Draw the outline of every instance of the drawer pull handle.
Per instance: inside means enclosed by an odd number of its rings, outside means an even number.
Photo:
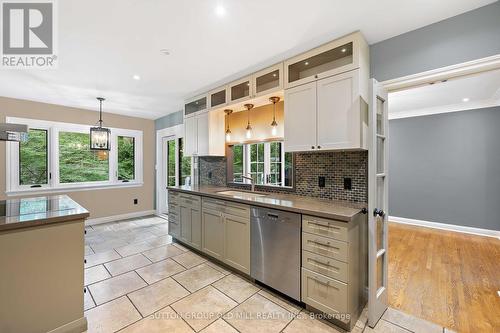
[[[311,258],[311,260],[326,266],[330,266],[330,261],[324,262],[315,258]]]
[[[336,286],[330,284],[330,281],[322,281],[318,279],[314,278],[312,279],[319,283],[327,286],[336,290],[339,290],[339,288],[335,287]]]
[[[330,224],[331,223],[323,223],[316,221],[311,221],[308,223],[323,227],[331,229],[340,230],[340,227],[335,226]]]

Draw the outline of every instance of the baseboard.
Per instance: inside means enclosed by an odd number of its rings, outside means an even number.
[[[478,228],[457,225],[442,223],[426,221],[400,217],[389,216],[389,221],[404,224],[426,227],[444,230],[457,232],[477,235],[497,238],[500,239],[500,231]]]
[[[87,219],[85,223],[87,225],[94,225],[111,222],[127,219],[135,218],[140,217],[151,215],[155,215],[156,211],[154,210],[149,210],[145,211],[142,211],[129,213],[125,214],[115,215],[103,217]]]
[[[72,322],[66,324],[48,332],[49,333],[81,333],[87,331],[87,321],[86,317],[82,317]]]

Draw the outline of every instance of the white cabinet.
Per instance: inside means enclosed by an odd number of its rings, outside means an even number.
[[[253,92],[252,77],[248,76],[233,82],[228,85],[229,95],[229,103],[235,103],[242,102],[249,99],[253,96]]]
[[[197,96],[190,99],[185,102],[184,109],[184,117],[200,113],[206,110],[207,108],[207,95],[205,94],[203,95]]]
[[[253,97],[257,97],[269,94],[273,92],[278,91],[283,89],[283,63],[280,63],[255,73],[252,76],[252,80],[251,85],[253,88]]]
[[[285,151],[304,151],[350,149],[366,149],[366,143],[368,123],[367,105],[363,98],[367,89],[368,79],[360,76],[361,71],[357,69],[352,71],[329,77],[285,90]]]
[[[228,99],[228,91],[227,86],[223,86],[213,90],[213,91],[209,92],[208,97],[209,109],[214,109],[223,107],[227,105]]]
[[[214,111],[206,112],[190,117],[184,118],[185,134],[185,141],[184,156],[225,156],[224,114],[223,110],[216,110]]]
[[[285,151],[305,151],[315,149],[317,142],[316,131],[317,133],[317,125],[316,116],[317,118],[316,105],[317,100],[316,93],[316,82],[306,84],[285,90],[284,137]]]

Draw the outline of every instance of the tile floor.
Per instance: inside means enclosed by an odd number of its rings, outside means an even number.
[[[85,285],[84,304],[89,333],[134,332],[283,332],[290,333],[309,332],[328,333],[343,332],[341,329],[312,317],[306,310],[277,296],[246,279],[172,241],[168,233],[167,220],[152,216],[143,218],[86,227],[85,250]],[[444,332],[441,327],[406,315],[390,308],[375,329],[365,328],[364,320],[359,320],[352,332]]]

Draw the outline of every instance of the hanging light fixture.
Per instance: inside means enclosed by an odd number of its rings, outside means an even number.
[[[96,97],[99,102],[99,119],[98,123],[99,123],[98,127],[90,127],[90,149],[100,151],[110,151],[110,129],[102,127],[102,104],[105,99],[101,97]]]
[[[251,139],[252,137],[252,128],[250,124],[250,110],[255,106],[252,104],[244,104],[244,106],[247,110],[247,114],[248,120],[246,130],[246,137],[247,139]]]
[[[276,121],[276,102],[277,104],[280,100],[280,97],[274,96],[275,97],[270,97],[269,99],[273,104],[273,120],[271,124],[272,130],[272,136],[276,136],[277,134],[277,128],[278,124]]]
[[[231,138],[231,133],[229,121],[229,115],[233,113],[233,110],[229,109],[225,109],[224,112],[226,113],[226,117],[227,125],[225,133],[226,142],[230,142]]]

